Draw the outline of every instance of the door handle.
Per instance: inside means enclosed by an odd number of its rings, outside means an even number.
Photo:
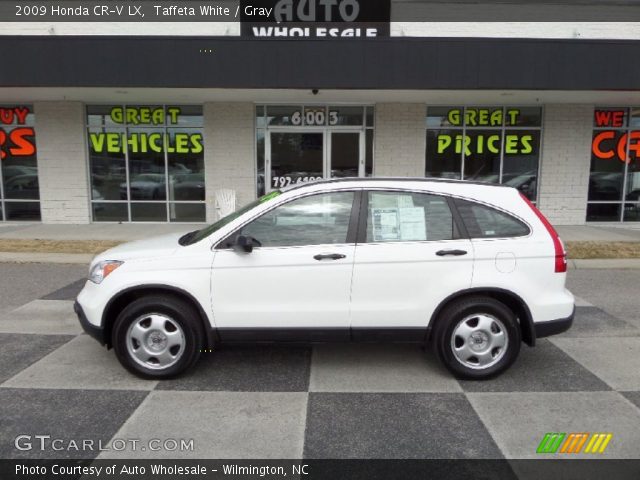
[[[313,257],[314,259],[319,261],[327,259],[332,260],[336,260],[346,258],[346,255],[334,253],[332,254],[318,254]]]
[[[459,256],[466,255],[468,251],[455,249],[453,250],[441,250],[436,252],[436,255],[441,256]]]

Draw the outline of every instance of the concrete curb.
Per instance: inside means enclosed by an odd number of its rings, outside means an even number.
[[[0,262],[5,263],[42,263],[65,264],[84,264],[88,265],[95,255],[93,254],[80,254],[58,253],[46,253],[24,252],[0,252]]]
[[[635,259],[580,259],[568,260],[568,265],[569,269],[640,269],[640,259],[633,258]]]

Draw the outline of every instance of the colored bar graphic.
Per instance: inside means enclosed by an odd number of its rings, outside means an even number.
[[[539,445],[536,453],[555,453],[560,445],[566,434],[564,433],[547,433]]]
[[[591,434],[587,432],[573,432],[568,434],[562,433],[551,432],[545,434],[536,451],[538,454],[552,454],[556,453],[565,454],[577,454],[581,453],[600,454],[604,453],[612,438],[612,433],[597,433]],[[583,450],[585,443],[587,447]]]

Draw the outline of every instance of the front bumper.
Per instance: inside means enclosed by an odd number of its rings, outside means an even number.
[[[574,305],[571,315],[569,317],[553,320],[542,322],[534,323],[536,338],[542,338],[562,333],[568,330],[572,325],[576,310]]]
[[[74,304],[74,310],[78,317],[80,323],[83,329],[87,334],[95,339],[102,345],[106,344],[104,333],[104,329],[100,327],[94,325],[89,322],[80,304],[76,300]]]

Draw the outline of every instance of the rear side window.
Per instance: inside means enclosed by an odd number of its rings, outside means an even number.
[[[530,233],[529,227],[517,218],[487,206],[467,201],[456,199],[455,204],[467,230],[471,238],[489,238],[516,237],[525,236]]]
[[[452,214],[447,202],[446,198],[436,195],[407,192],[369,192],[368,203],[366,242],[371,243],[413,241],[425,241],[448,240],[457,237]]]

